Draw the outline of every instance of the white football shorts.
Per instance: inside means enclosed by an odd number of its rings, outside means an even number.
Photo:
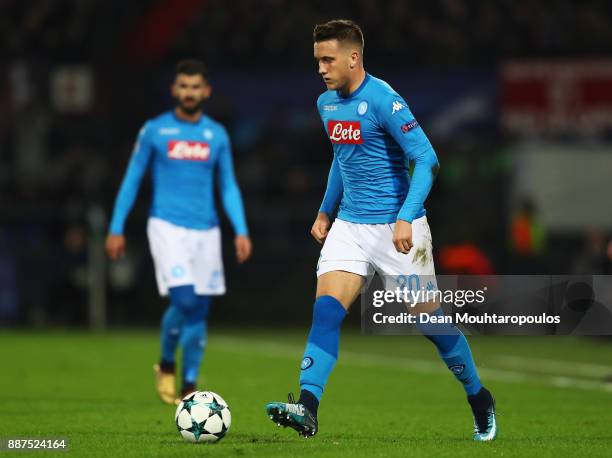
[[[157,283],[160,295],[167,296],[169,288],[186,285],[193,284],[197,295],[222,295],[226,292],[221,245],[221,234],[219,226],[204,230],[197,230],[175,225],[159,218],[152,217],[148,219],[147,231],[151,253],[154,263]]]
[[[432,250],[432,238],[426,215],[412,221],[412,236],[413,246],[407,255],[397,252],[392,241],[395,223],[383,224],[365,224],[349,222],[336,218],[324,243],[317,266],[317,277],[332,271],[345,271],[366,277],[368,284],[375,272],[385,279],[386,288],[392,289],[398,286],[406,286],[406,278],[416,288],[437,289]]]

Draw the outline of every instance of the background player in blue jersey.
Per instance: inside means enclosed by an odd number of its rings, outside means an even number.
[[[125,254],[124,224],[137,196],[139,186],[146,171],[150,168],[153,187],[153,194],[147,230],[160,295],[170,295],[170,303],[161,321],[161,358],[154,368],[156,375],[156,388],[162,401],[173,404],[176,400],[175,353],[179,343],[183,351],[182,374],[182,394],[195,390],[207,336],[207,320],[212,295],[223,295],[225,290],[219,222],[214,203],[214,185],[218,185],[223,205],[235,232],[235,245],[237,261],[241,264],[251,256],[252,246],[248,233],[240,191],[235,179],[229,137],[223,126],[202,113],[202,102],[210,96],[211,90],[204,64],[193,59],[178,62],[171,92],[177,103],[176,108],[146,122],[141,130],[117,197],[106,245],[108,255],[115,260]]]
[[[318,279],[312,324],[301,365],[300,398],[296,403],[290,394],[288,403],[274,402],[265,406],[270,419],[280,425],[290,426],[306,437],[317,434],[317,411],[326,383],[338,356],[340,326],[350,306],[358,296],[365,282],[377,271],[388,280],[414,276],[425,279],[431,289],[436,288],[431,236],[423,205],[439,167],[436,155],[429,141],[405,102],[387,83],[366,73],[363,66],[363,36],[359,26],[348,20],[335,20],[314,27],[314,56],[328,90],[319,97],[317,105],[334,152],[326,193],[310,234],[323,245],[317,268]],[[497,435],[494,400],[489,391],[482,386],[465,336],[451,324],[432,324],[424,320],[417,325],[422,333],[434,343],[443,361],[464,387],[474,418],[474,441],[492,441]],[[410,313],[443,316],[439,303],[423,302],[414,306]],[[408,173],[409,161],[415,161],[411,178]],[[330,219],[337,210],[337,216],[330,230]]]

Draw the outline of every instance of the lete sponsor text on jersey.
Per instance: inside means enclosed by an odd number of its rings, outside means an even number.
[[[361,125],[359,121],[337,121],[331,120],[327,123],[329,138],[332,143],[349,144],[363,144],[363,139],[361,133]]]
[[[173,140],[168,142],[168,157],[171,159],[180,160],[207,161],[210,157],[210,147],[208,143],[192,141],[177,141]]]

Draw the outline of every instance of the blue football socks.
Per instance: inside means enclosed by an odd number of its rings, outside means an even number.
[[[210,296],[198,296],[197,306],[185,314],[185,322],[180,342],[183,352],[183,385],[195,385],[197,381],[207,339],[207,320],[209,312],[210,302]]]
[[[321,296],[316,301],[314,305],[312,326],[308,338],[301,366],[300,385],[301,389],[300,402],[316,415],[319,403],[329,376],[335,365],[338,355],[340,327],[347,313],[338,300],[331,296]],[[449,369],[462,384],[468,396],[473,396],[480,392],[482,385],[467,340],[461,331],[451,324],[438,322],[432,323],[424,320],[416,325],[424,336],[434,343],[441,357]],[[444,317],[443,309],[438,309],[433,314],[436,318]]]
[[[207,321],[210,308],[211,296],[196,295],[193,284],[170,288],[171,303],[166,311],[162,320],[161,338],[162,356],[161,367],[174,367],[175,352],[178,345],[182,346],[183,359],[182,363],[183,377],[183,386],[195,386],[197,381],[207,339]]]
[[[474,395],[478,393],[482,386],[467,340],[463,333],[453,325],[449,323],[434,323],[421,321],[419,317],[417,326],[422,333],[426,337],[435,344],[441,357],[444,361],[449,369],[462,384],[468,396]],[[445,316],[443,311],[441,307],[431,314],[439,318]]]
[[[299,402],[306,404],[317,404],[312,406],[305,406],[315,414],[317,405],[320,400],[329,376],[335,365],[338,355],[340,327],[347,312],[338,300],[331,296],[320,296],[314,304],[312,326],[308,338],[301,366],[300,385],[302,392]],[[303,392],[310,392],[315,398],[309,395]],[[314,401],[309,403],[306,399]]]
[[[161,363],[162,369],[174,368],[175,360],[175,353],[178,345],[184,322],[184,316],[180,309],[171,303],[166,310],[162,318],[161,327]]]

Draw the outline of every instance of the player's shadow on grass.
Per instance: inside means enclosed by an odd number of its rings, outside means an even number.
[[[299,438],[296,433],[294,438],[290,436],[284,437],[274,434],[263,434],[256,436],[252,434],[230,432],[226,438],[219,442],[219,445],[226,444],[229,446],[237,446],[257,444],[285,444],[302,441],[305,439]],[[173,445],[177,443],[184,443],[187,445],[193,445],[183,441],[178,436],[176,440],[172,439],[164,439],[159,441],[159,445]]]
[[[294,438],[304,440],[296,435],[298,434],[294,432],[295,438],[290,433],[294,431],[287,431],[287,435],[278,433],[277,431],[273,431],[270,433],[262,433],[258,435],[236,432],[238,433],[230,433],[232,438],[232,442],[236,442],[237,439],[242,444],[263,444],[286,443],[294,442]]]

